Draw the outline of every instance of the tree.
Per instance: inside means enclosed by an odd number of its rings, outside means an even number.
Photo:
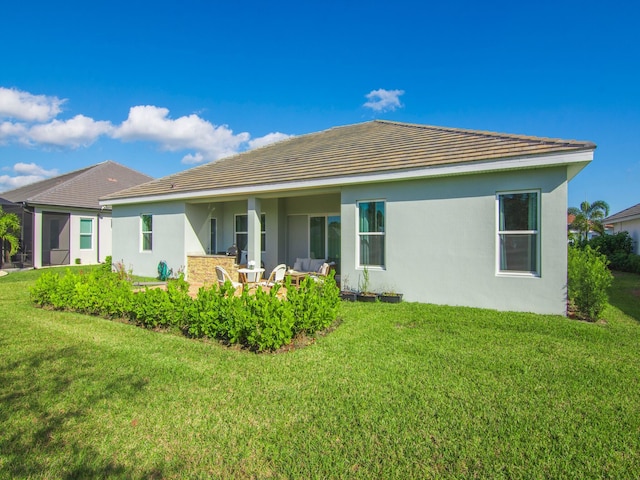
[[[589,231],[594,231],[604,236],[604,225],[601,221],[609,215],[609,205],[604,201],[598,200],[592,203],[585,201],[580,204],[580,208],[572,207],[568,208],[568,214],[574,216],[574,219],[570,225],[570,227],[578,231],[581,242],[587,242]]]
[[[19,217],[16,214],[4,212],[1,206],[0,208],[0,244],[1,250],[5,252],[5,262],[9,262],[11,256],[18,252],[19,245],[20,223]],[[5,243],[9,243],[9,249],[5,249]]]

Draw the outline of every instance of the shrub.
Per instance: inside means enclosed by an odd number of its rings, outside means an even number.
[[[324,279],[317,280],[310,277],[305,278],[298,289],[292,288],[287,284],[287,297],[292,307],[295,320],[294,333],[302,332],[312,334],[330,326],[336,318],[340,297],[340,292],[336,284],[333,271]]]
[[[570,247],[568,253],[568,281],[567,285],[569,301],[575,306],[579,315],[586,319],[595,321],[599,318],[608,301],[607,289],[611,286],[613,277],[607,267],[608,262],[605,256],[587,245],[584,249]]]
[[[610,235],[604,235],[592,238],[587,244],[605,255],[609,261],[609,267],[614,270],[636,273],[640,274],[640,256],[633,254],[633,241],[628,232],[625,231]]]
[[[30,289],[30,298],[36,305],[43,306],[48,306],[52,305],[51,294],[57,290],[60,277],[59,274],[51,271],[47,271],[42,273],[35,283]]]
[[[249,327],[246,332],[246,345],[259,351],[273,350],[290,343],[293,337],[294,318],[293,311],[287,301],[280,300],[277,296],[278,287],[272,289],[267,293],[259,289],[252,295],[243,295],[242,297],[248,321],[244,326]]]
[[[80,274],[73,273],[70,269],[66,269],[65,274],[58,280],[56,288],[50,293],[50,302],[52,307],[59,310],[63,310],[65,309],[72,310],[74,307],[74,298],[76,294],[76,285],[83,281]]]
[[[108,317],[124,317],[146,328],[167,327],[178,327],[193,336],[215,338],[258,351],[275,350],[291,342],[295,335],[302,332],[312,334],[331,325],[336,317],[339,300],[339,292],[332,274],[324,280],[306,279],[298,289],[287,284],[287,299],[278,298],[279,288],[272,288],[268,293],[258,289],[251,295],[245,288],[239,296],[231,284],[200,289],[196,298],[192,299],[188,292],[189,286],[182,275],[169,281],[166,289],[150,288],[134,293],[123,268],[116,267],[114,273],[103,268],[93,270],[90,274],[75,274],[68,270],[64,276],[51,272],[44,272],[31,290],[32,301],[38,305],[70,310]]]
[[[633,242],[628,232],[625,231],[614,234],[608,234],[594,237],[587,243],[591,248],[599,250],[599,252],[610,258],[613,254],[619,253],[630,254],[633,248]]]

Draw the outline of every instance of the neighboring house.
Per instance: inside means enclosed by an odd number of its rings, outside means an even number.
[[[174,270],[185,266],[188,280],[196,277],[195,268],[208,253],[222,252],[234,244],[248,252],[248,261],[264,262],[267,272],[280,262],[292,267],[298,258],[323,258],[335,262],[343,286],[357,287],[368,270],[371,291],[399,291],[409,301],[557,314],[566,313],[567,245],[567,183],[593,159],[594,143],[381,121],[373,121],[304,135],[203,165],[107,196],[102,203],[113,207],[114,256],[142,275],[156,275],[158,261],[165,260]]]
[[[111,161],[107,161],[89,167],[21,187],[1,194],[3,198],[12,203],[6,210],[17,214],[21,220],[21,247],[19,253],[12,258],[12,266],[35,267],[72,264],[78,261],[82,264],[94,264],[104,261],[105,257],[111,254],[112,245],[111,224],[111,212],[109,207],[100,205],[98,199],[102,196],[152,180],[153,178]]]
[[[627,231],[634,242],[633,249],[633,253],[640,254],[640,203],[610,216],[604,219],[605,223],[613,225],[613,229],[612,233],[618,233],[623,231]]]

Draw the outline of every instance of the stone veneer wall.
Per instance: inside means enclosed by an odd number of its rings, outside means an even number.
[[[192,256],[187,256],[187,281],[191,283],[206,283],[211,284],[217,282],[215,267],[220,266],[226,270],[232,279],[239,282],[238,275],[238,266],[235,262],[236,258],[232,256],[216,255],[196,255]]]

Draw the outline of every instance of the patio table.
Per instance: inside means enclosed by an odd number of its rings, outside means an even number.
[[[295,286],[299,286],[301,281],[307,276],[310,274],[307,272],[300,272],[293,270],[289,270],[286,274],[291,280],[291,284]]]
[[[243,275],[242,283],[251,283],[255,284],[259,282],[262,278],[262,276],[265,270],[264,268],[255,268],[251,269],[247,268],[239,268],[237,271]]]

